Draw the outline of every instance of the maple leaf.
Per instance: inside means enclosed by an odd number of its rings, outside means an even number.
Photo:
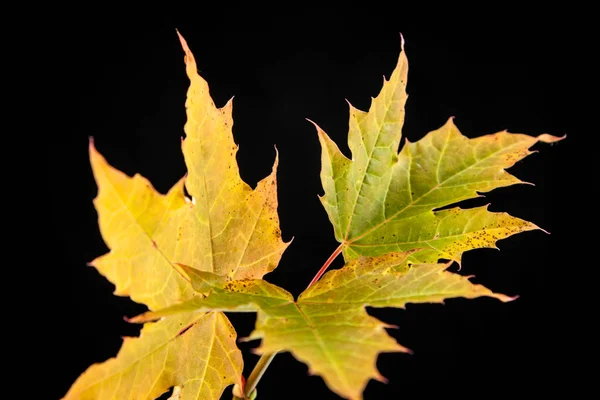
[[[138,174],[130,177],[110,166],[90,141],[90,160],[99,191],[94,203],[98,212],[100,230],[110,252],[89,263],[115,285],[115,293],[147,305],[151,311],[189,299],[198,294],[175,265],[181,263],[203,271],[209,271],[221,279],[259,278],[276,267],[283,252],[289,244],[282,241],[277,210],[276,178],[277,156],[271,174],[259,182],[254,190],[241,179],[236,159],[237,148],[232,137],[232,101],[218,109],[210,96],[207,83],[198,73],[194,57],[183,38],[179,35],[185,54],[186,71],[190,81],[186,102],[187,120],[182,148],[188,172],[166,195],[159,194],[147,180]],[[89,368],[73,385],[65,398],[120,398],[143,399],[154,398],[176,385],[184,387],[177,389],[179,398],[219,398],[225,387],[233,383],[240,383],[242,364],[241,354],[235,343],[235,332],[223,314],[196,316],[193,322],[161,321],[145,328],[140,338],[126,340],[117,358]],[[184,184],[192,199],[185,198]]]
[[[258,311],[256,329],[250,334],[249,339],[262,339],[261,346],[255,350],[259,353],[271,353],[288,350],[299,360],[307,364],[311,374],[321,375],[330,389],[343,397],[354,399],[361,398],[365,386],[371,378],[384,381],[376,368],[376,358],[380,352],[410,352],[387,334],[384,328],[392,327],[367,314],[364,306],[379,307],[403,307],[408,303],[424,303],[441,302],[445,299],[458,297],[473,298],[484,296],[494,297],[502,301],[509,301],[514,298],[492,292],[483,286],[471,283],[468,278],[445,270],[449,264],[408,264],[408,259],[415,252],[391,253],[376,257],[360,257],[349,262],[341,269],[328,272],[322,279],[302,293],[296,302],[290,293],[279,287],[262,280],[241,280],[215,284],[211,293],[205,298],[196,297],[186,302],[161,310],[146,313],[132,319],[136,323],[193,312],[214,310],[243,312]],[[207,281],[215,282],[208,273],[183,267],[194,285],[204,290]]]
[[[321,177],[324,193],[320,198],[334,228],[335,237],[340,242],[346,261],[361,255],[374,256],[390,252],[421,248],[430,250],[417,253],[419,262],[436,262],[440,259],[454,259],[460,263],[462,253],[472,248],[495,247],[496,241],[523,231],[539,229],[536,225],[504,213],[491,213],[484,207],[473,209],[456,208],[440,211],[434,210],[471,198],[480,197],[479,193],[523,182],[504,170],[531,153],[529,148],[538,142],[550,143],[563,139],[546,134],[535,137],[505,131],[472,139],[462,135],[451,118],[439,129],[431,132],[415,143],[407,142],[398,154],[405,111],[408,64],[403,45],[397,65],[389,80],[385,80],[380,94],[373,99],[368,113],[350,106],[348,143],[353,159],[348,159],[322,129],[316,125],[322,149],[322,164]]]
[[[139,338],[125,338],[117,357],[100,364],[93,365],[79,377],[66,395],[67,399],[156,399],[169,388],[178,385],[175,390],[180,399],[219,399],[224,388],[233,383],[238,383],[237,378],[241,373],[242,357],[236,345],[236,332],[224,314],[198,312],[179,315],[159,322],[146,324],[142,330]]]

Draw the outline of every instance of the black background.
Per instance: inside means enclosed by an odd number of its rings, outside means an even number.
[[[495,291],[521,297],[507,305],[492,299],[448,300],[445,305],[409,305],[406,310],[368,310],[372,314],[401,328],[388,332],[415,354],[382,354],[376,364],[389,383],[370,382],[364,396],[371,399],[430,389],[439,383],[447,393],[461,393],[466,385],[486,383],[488,391],[548,388],[548,382],[559,382],[565,368],[560,342],[569,318],[556,303],[558,277],[567,260],[569,232],[567,215],[569,152],[578,134],[572,119],[572,92],[579,90],[576,78],[565,84],[564,76],[577,76],[580,36],[574,29],[557,29],[569,16],[517,17],[517,12],[498,17],[492,9],[475,18],[433,20],[398,17],[381,8],[378,23],[366,23],[358,11],[352,18],[291,11],[286,14],[250,18],[243,9],[164,18],[97,16],[94,11],[80,12],[72,19],[59,20],[47,30],[53,35],[43,59],[53,72],[58,133],[47,141],[49,158],[46,166],[51,233],[47,239],[54,269],[47,279],[53,292],[46,306],[59,311],[52,316],[52,341],[39,365],[50,372],[51,380],[44,390],[44,398],[59,398],[89,365],[116,355],[123,335],[136,335],[139,328],[122,320],[143,311],[144,307],[112,294],[113,286],[85,263],[108,251],[100,235],[92,200],[97,191],[88,160],[88,136],[94,136],[97,148],[111,164],[129,174],[142,173],[163,193],[186,172],[179,146],[185,120],[184,100],[188,83],[175,27],[186,37],[218,107],[234,96],[234,134],[242,178],[252,186],[269,173],[277,147],[280,153],[279,182],[279,210],[284,240],[295,239],[276,270],[265,278],[298,295],[336,246],[331,225],[316,196],[322,193],[319,177],[320,149],[314,127],[305,118],[316,121],[349,154],[346,144],[348,109],[345,99],[364,111],[381,87],[383,75],[390,76],[400,49],[400,32],[404,35],[409,63],[408,98],[404,136],[414,142],[452,117],[465,136],[473,137],[502,130],[531,134],[569,135],[567,139],[555,145],[535,145],[538,152],[513,167],[510,172],[535,186],[519,185],[494,191],[466,206],[491,203],[491,211],[504,211],[537,224],[552,233],[526,232],[499,242],[500,251],[482,248],[463,255],[463,271]],[[259,399],[276,399],[285,394],[335,400],[319,377],[307,377],[306,368],[287,353],[278,355],[259,385]],[[254,314],[230,315],[240,337],[248,335],[254,323]],[[245,355],[247,376],[257,357],[248,352],[256,343],[239,344]]]

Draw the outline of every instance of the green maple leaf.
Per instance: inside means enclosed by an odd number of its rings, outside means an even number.
[[[146,313],[131,320],[141,322],[193,312],[214,311],[258,312],[256,327],[249,339],[263,339],[257,353],[271,353],[289,350],[297,359],[306,363],[311,374],[321,375],[330,389],[345,398],[361,398],[364,388],[370,379],[384,380],[375,367],[377,355],[381,352],[409,352],[407,348],[398,344],[384,329],[391,327],[367,314],[365,307],[403,307],[408,303],[431,303],[457,297],[472,298],[487,296],[508,302],[512,297],[494,293],[483,286],[471,283],[467,277],[446,271],[448,264],[421,264],[409,266],[407,260],[415,252],[392,253],[377,257],[360,257],[350,262],[340,270],[330,271],[318,282],[302,293],[296,302],[290,293],[279,287],[262,280],[242,280],[217,283],[207,298],[197,297],[189,301],[159,311]],[[206,282],[218,282],[212,274],[183,266],[195,288],[206,291]]]
[[[408,63],[405,53],[401,51],[397,66],[377,97],[373,101],[367,113],[350,106],[348,145],[353,156],[349,160],[321,128],[317,127],[322,150],[322,163],[321,178],[325,194],[320,199],[333,225],[336,239],[340,242],[346,261],[361,255],[373,256],[391,252],[422,248],[428,251],[419,252],[417,262],[435,262],[439,259],[453,259],[459,262],[463,252],[474,248],[495,247],[496,241],[523,231],[539,229],[536,225],[504,213],[491,213],[484,208],[468,209],[455,208],[441,211],[434,210],[468,199],[479,197],[479,193],[523,182],[504,170],[531,153],[529,148],[539,141],[549,143],[563,139],[546,134],[535,137],[522,134],[512,134],[505,131],[472,139],[463,136],[450,118],[440,129],[431,132],[416,143],[406,143],[398,154],[404,120]]]

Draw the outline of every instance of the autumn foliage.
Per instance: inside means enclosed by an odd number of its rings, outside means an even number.
[[[257,322],[251,338],[261,340],[257,353],[266,354],[288,351],[308,366],[310,372],[321,376],[329,388],[343,398],[360,399],[369,379],[384,380],[375,367],[380,352],[411,352],[387,334],[387,325],[366,313],[366,307],[403,307],[408,303],[436,303],[454,297],[472,298],[486,296],[509,302],[513,297],[496,293],[447,268],[468,250],[495,247],[497,241],[520,232],[539,229],[536,225],[504,213],[490,212],[486,206],[466,209],[449,206],[497,188],[523,183],[505,170],[531,153],[530,147],[539,142],[551,143],[562,139],[545,134],[535,137],[505,131],[472,139],[463,136],[452,120],[415,143],[402,141],[408,62],[402,49],[397,66],[366,113],[350,105],[348,144],[352,155],[346,156],[315,122],[322,149],[321,181],[325,192],[320,198],[332,224],[334,234],[340,245],[332,257],[342,253],[346,264],[340,269],[324,273],[331,259],[297,300],[286,290],[261,279],[276,267],[289,243],[282,241],[277,210],[277,156],[271,173],[252,190],[240,177],[232,131],[232,101],[217,109],[185,40],[180,35],[190,85],[186,99],[187,120],[182,150],[188,173],[163,196],[141,175],[130,177],[110,166],[90,141],[90,158],[99,191],[94,203],[98,212],[100,232],[111,251],[90,263],[115,286],[115,294],[147,305],[150,311],[129,320],[144,325],[139,338],[126,338],[116,358],[89,367],[74,383],[64,399],[154,399],[175,386],[174,399],[219,399],[228,385],[242,386],[243,357],[237,346],[235,330],[223,312],[257,312]]]

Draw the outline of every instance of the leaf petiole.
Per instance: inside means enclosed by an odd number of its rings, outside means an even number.
[[[264,373],[277,353],[269,353],[261,355],[261,356],[250,375],[246,383],[244,391],[246,398],[250,398],[258,383],[262,377]]]
[[[307,287],[307,289],[311,287],[326,271],[330,265],[337,257],[342,251],[345,244],[346,243],[341,243],[326,261],[317,273],[313,278]]]

